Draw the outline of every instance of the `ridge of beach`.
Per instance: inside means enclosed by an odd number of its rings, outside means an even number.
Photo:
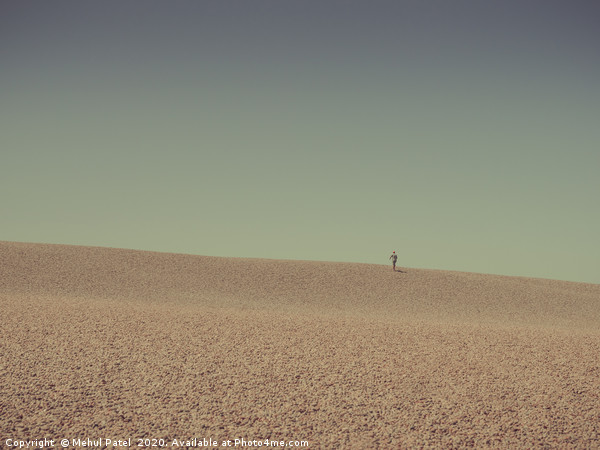
[[[67,245],[0,242],[1,364],[0,439],[18,439],[119,437],[125,439],[210,439],[220,443],[227,439],[305,441],[309,448],[484,447],[544,447],[595,448],[600,447],[600,285],[531,278],[400,267],[395,273],[389,265],[215,257]]]

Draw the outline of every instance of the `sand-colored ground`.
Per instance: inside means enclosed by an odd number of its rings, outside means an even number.
[[[308,441],[306,448],[408,448],[417,447],[600,448],[600,285],[405,268],[399,273],[384,265],[221,258],[85,247],[0,242],[0,446],[12,445],[15,440],[54,439],[58,449],[60,439],[130,439],[164,439],[167,447],[175,440],[209,439],[220,444],[225,440],[265,441]]]

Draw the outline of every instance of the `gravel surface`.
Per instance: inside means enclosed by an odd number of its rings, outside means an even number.
[[[52,440],[69,439],[69,448],[84,446],[73,439],[103,440],[97,448],[119,440],[164,439],[165,447],[172,447],[175,439],[182,448],[244,438],[254,448],[266,441],[307,441],[303,448],[410,448],[415,447],[600,448],[600,285],[548,280],[405,268],[397,272],[384,265],[208,257],[88,247],[0,242],[0,440],[5,447],[19,441]]]

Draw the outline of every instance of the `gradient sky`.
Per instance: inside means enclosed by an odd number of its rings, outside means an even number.
[[[399,266],[540,277],[600,283],[600,3],[588,1],[267,1],[1,1],[0,6],[0,240],[106,246],[206,255],[385,263],[393,249],[399,253]]]

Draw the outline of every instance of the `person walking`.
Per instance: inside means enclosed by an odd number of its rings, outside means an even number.
[[[393,251],[393,252],[389,259],[393,260],[392,261],[393,266],[393,270],[396,271],[397,255],[396,256],[395,251]]]

